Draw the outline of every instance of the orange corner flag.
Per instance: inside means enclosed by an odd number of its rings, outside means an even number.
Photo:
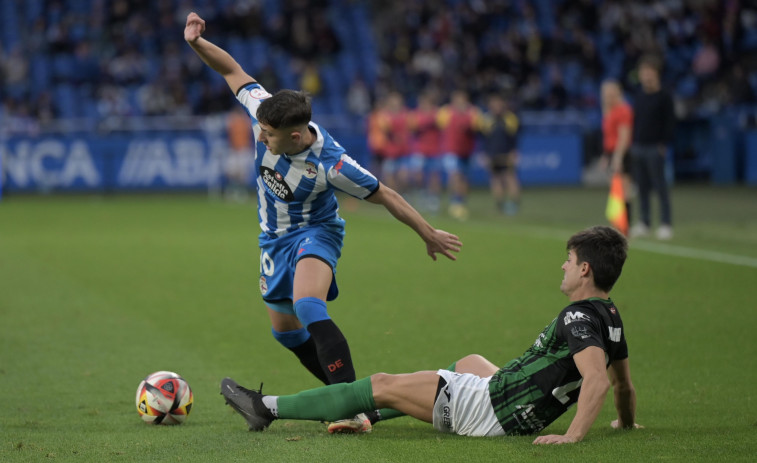
[[[616,173],[612,176],[606,211],[606,216],[610,223],[626,236],[628,235],[629,227],[622,178],[621,174]]]

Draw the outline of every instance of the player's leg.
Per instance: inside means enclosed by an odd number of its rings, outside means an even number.
[[[479,354],[471,354],[455,362],[448,370],[460,373],[469,373],[481,377],[488,377],[494,375],[500,368]]]
[[[331,266],[319,258],[310,256],[299,259],[295,270],[293,290],[294,308],[296,316],[313,338],[320,364],[330,384],[355,381],[355,373],[348,344],[341,331],[328,315],[325,302],[332,283],[333,273]]]
[[[362,412],[373,410],[377,407],[390,407],[427,422],[432,422],[433,407],[440,377],[433,371],[425,371],[410,374],[398,375],[378,374],[349,383],[340,383],[299,392],[295,394],[282,396],[265,396],[260,393],[241,387],[228,377],[221,382],[221,392],[228,403],[247,419],[251,426],[251,430],[261,430],[275,419],[334,421],[351,417]]]
[[[318,357],[316,345],[310,333],[304,328],[295,314],[291,301],[287,300],[275,303],[267,302],[268,311],[272,326],[272,335],[277,341],[296,355],[304,367],[325,384],[329,384],[328,377],[324,372]]]
[[[322,382],[329,385],[329,380],[322,367],[317,354],[317,347],[310,333],[300,322],[296,315],[292,301],[292,292],[295,271],[293,254],[299,249],[299,237],[284,237],[276,240],[261,240],[260,275],[260,290],[267,306],[272,325],[272,334],[277,341],[295,354],[303,365]]]
[[[493,375],[498,371],[499,367],[482,356],[475,354],[471,354],[451,364],[446,370],[459,373],[469,373],[481,377],[488,377]],[[402,412],[391,408],[383,408],[373,413],[369,413],[368,415],[372,424],[374,424],[378,421],[382,421],[397,418],[406,415]]]

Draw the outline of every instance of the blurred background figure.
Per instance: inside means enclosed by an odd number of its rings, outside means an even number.
[[[520,124],[519,118],[512,109],[511,104],[501,95],[496,93],[489,96],[488,103],[488,112],[481,116],[478,126],[484,137],[484,148],[487,156],[490,179],[490,187],[497,211],[507,215],[515,215],[519,209],[521,190],[516,170],[518,159],[518,152],[517,147]]]
[[[633,125],[633,111],[630,105],[624,100],[620,84],[614,80],[605,80],[601,87],[602,124],[603,146],[603,154],[599,160],[603,170],[610,169],[612,174],[621,174],[623,181],[624,194],[626,201],[626,212],[628,223],[632,223],[631,218],[631,208],[630,201],[635,193],[631,177],[631,159],[628,154],[631,144]]]
[[[449,186],[451,197],[448,211],[451,217],[460,220],[465,220],[468,216],[466,201],[469,187],[467,178],[470,160],[474,150],[476,141],[475,132],[476,121],[481,111],[471,104],[468,93],[464,90],[454,90],[450,97],[450,102],[439,110],[437,117],[437,122],[442,132],[443,167],[448,177]]]
[[[431,89],[426,89],[419,95],[417,107],[411,114],[411,124],[413,140],[413,159],[411,163],[411,177],[416,185],[425,186],[425,193],[417,200],[421,208],[435,214],[439,212],[441,206],[442,180],[441,147],[441,132],[436,122],[438,110],[436,103],[436,92]]]
[[[227,128],[229,149],[223,163],[224,183],[224,197],[229,201],[243,202],[248,199],[248,188],[253,160],[252,133],[250,126],[249,117],[242,106],[237,106],[227,116]]]
[[[409,114],[406,108],[402,94],[398,92],[391,92],[387,98],[383,116],[380,120],[380,127],[384,134],[385,144],[384,152],[385,158],[381,171],[382,181],[388,186],[401,194],[406,192],[408,181],[408,157],[410,153],[410,137]]]
[[[373,172],[381,174],[386,157],[386,151],[388,140],[383,127],[387,124],[386,119],[387,117],[385,108],[386,102],[386,98],[377,99],[373,108],[370,112],[367,119],[367,143]]]
[[[635,96],[633,110],[634,118],[631,154],[634,180],[638,188],[640,203],[640,214],[639,221],[631,227],[630,233],[631,237],[642,237],[649,234],[651,224],[650,199],[651,191],[655,190],[659,198],[660,208],[660,223],[656,231],[656,237],[661,240],[670,240],[673,236],[670,194],[665,172],[669,146],[673,141],[675,118],[672,96],[662,88],[660,78],[661,62],[655,55],[645,55],[639,61],[638,72],[641,89]]]

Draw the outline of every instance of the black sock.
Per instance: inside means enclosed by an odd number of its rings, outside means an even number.
[[[329,384],[329,380],[323,369],[319,360],[316,345],[311,334],[311,337],[305,342],[298,346],[289,348],[298,358],[303,366],[322,382],[327,385]]]
[[[331,319],[311,323],[307,328],[315,344],[320,365],[327,378],[329,384],[351,382],[355,381],[356,377],[348,344],[345,338],[340,330]]]

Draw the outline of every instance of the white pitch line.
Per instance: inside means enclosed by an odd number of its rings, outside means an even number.
[[[644,241],[635,241],[630,244],[631,249],[638,249],[649,252],[661,254],[715,262],[748,267],[753,268],[757,268],[757,258],[745,256],[741,256],[714,251],[698,249],[661,243],[657,243]]]
[[[628,245],[631,250],[637,249],[642,251],[665,255],[688,258],[753,268],[757,268],[757,258],[735,255],[716,251],[692,248],[664,243],[660,243],[645,241],[631,240]],[[519,226],[520,229],[527,232],[531,236],[538,236],[550,239],[566,240],[572,233],[566,231],[544,227],[536,226]]]

